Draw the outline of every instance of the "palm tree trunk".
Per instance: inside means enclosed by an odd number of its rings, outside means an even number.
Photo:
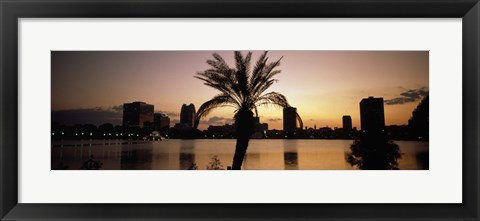
[[[253,112],[248,109],[240,109],[237,113],[235,117],[235,124],[236,128],[237,140],[235,152],[232,165],[232,170],[240,170],[244,159],[250,138],[253,133],[254,129],[254,125]]]
[[[233,159],[232,170],[240,170],[244,159],[250,138],[249,134],[248,136],[242,135],[243,136],[238,135],[237,138],[236,147],[234,157]]]

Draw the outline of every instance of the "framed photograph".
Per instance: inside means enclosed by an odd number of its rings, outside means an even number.
[[[1,1],[1,68],[1,220],[58,219],[62,220],[115,219],[143,220],[223,219],[268,220],[276,219],[343,220],[377,219],[396,220],[425,220],[429,219],[478,220],[479,194],[478,110],[480,5],[477,0],[461,1],[297,1],[240,2],[234,1],[95,1],[83,0],[47,1]]]

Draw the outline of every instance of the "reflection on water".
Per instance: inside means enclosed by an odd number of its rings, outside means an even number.
[[[147,169],[152,169],[152,146],[148,146],[140,149],[136,149],[135,147],[129,146],[122,146],[120,158],[120,169],[124,170]]]
[[[297,170],[298,168],[298,155],[297,144],[297,140],[290,140],[290,142],[286,142],[286,144],[284,147],[284,162],[285,170]]]
[[[346,159],[348,163],[357,168],[365,170],[394,170],[399,169],[398,165],[398,161],[402,156],[398,145],[392,141],[387,139],[386,135],[382,132],[378,133],[363,133],[358,140],[354,141],[350,148],[351,152],[346,155]]]
[[[429,168],[429,153],[427,152],[420,152],[416,154],[416,158],[419,169],[420,168],[428,170]]]
[[[103,163],[99,161],[94,159],[93,155],[91,155],[89,160],[85,161],[80,169],[85,170],[98,170],[102,167]]]
[[[294,170],[298,169],[298,156],[297,152],[285,152],[284,155],[284,160],[285,170]]]
[[[194,146],[192,142],[181,142],[180,144],[179,157],[179,168],[182,170],[189,170],[198,169],[198,167],[195,162],[195,150]]]
[[[194,169],[205,170],[216,163],[220,164],[224,170],[231,165],[236,141],[232,139],[218,140],[173,140],[146,142],[114,140],[89,140],[67,141],[53,141],[51,168],[55,170],[65,169],[72,170],[80,170],[86,162],[91,162],[87,165],[93,165],[92,161],[98,162],[101,170],[183,170]],[[355,169],[345,159],[345,155],[349,153],[353,140],[251,140],[243,165],[242,169],[253,170],[348,170]],[[398,169],[416,170],[429,168],[428,142],[400,141],[394,141],[399,146],[401,157],[398,161]]]

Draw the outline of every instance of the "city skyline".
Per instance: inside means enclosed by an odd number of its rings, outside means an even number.
[[[385,125],[405,125],[421,100],[428,92],[428,51],[407,52],[321,51],[269,51],[270,61],[276,60],[283,56],[279,69],[283,71],[276,77],[279,81],[266,92],[276,91],[285,95],[292,106],[296,108],[306,127],[342,127],[342,116],[347,115],[351,116],[353,127],[360,128],[360,114],[358,101],[368,96],[383,97],[385,101]],[[121,104],[138,101],[154,104],[156,113],[160,112],[170,116],[171,125],[179,122],[181,105],[193,103],[197,107],[217,93],[192,76],[207,68],[206,60],[211,58],[213,51],[109,52],[62,52],[54,51],[52,55],[52,117],[61,119],[62,115],[69,116],[94,114],[104,118],[103,122],[86,122],[94,119],[77,119],[86,123],[106,123],[121,124],[122,119]],[[222,125],[226,123],[233,123],[233,108],[223,108],[214,111],[200,122],[199,129],[204,130],[210,125]],[[259,110],[260,121],[268,124],[270,129],[283,129],[282,108],[262,107]],[[233,51],[217,51],[231,66],[233,63]],[[261,51],[254,51],[252,61],[258,57]]]

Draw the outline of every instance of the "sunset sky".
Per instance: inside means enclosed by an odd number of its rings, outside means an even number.
[[[52,56],[52,120],[65,124],[110,123],[120,126],[122,115],[121,104],[136,101],[142,101],[155,105],[155,112],[167,113],[171,119],[171,126],[179,120],[179,114],[182,104],[193,103],[197,110],[203,102],[218,94],[216,90],[204,85],[199,79],[194,78],[195,74],[209,68],[206,60],[212,58],[212,53],[217,52],[232,66],[234,66],[233,51],[148,51],[134,52],[128,51],[86,52],[53,51]],[[342,115],[348,115],[352,117],[354,127],[360,128],[360,118],[359,103],[361,99],[369,96],[382,97],[386,100],[385,106],[385,119],[387,125],[400,125],[407,124],[412,112],[429,89],[429,51],[415,51],[403,52],[395,51],[373,52],[357,51],[271,51],[267,54],[271,62],[283,56],[279,69],[283,71],[277,76],[278,82],[265,92],[275,91],[284,94],[291,105],[297,108],[305,127],[342,127]],[[205,129],[210,125],[221,125],[232,122],[233,108],[224,107],[212,112],[201,122],[199,129]],[[259,108],[260,122],[269,124],[269,129],[282,129],[282,109],[271,106]],[[261,51],[253,51],[252,66],[261,53]]]

